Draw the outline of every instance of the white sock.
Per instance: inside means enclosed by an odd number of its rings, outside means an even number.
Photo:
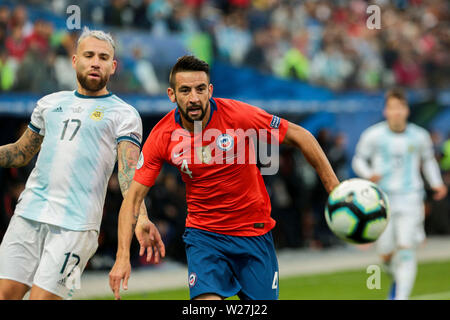
[[[411,249],[399,249],[396,254],[396,262],[394,266],[394,270],[396,285],[396,289],[395,300],[407,300],[411,293],[415,282],[417,271],[417,265],[416,254],[415,250]]]

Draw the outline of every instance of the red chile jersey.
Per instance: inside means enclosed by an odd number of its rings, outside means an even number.
[[[265,234],[275,226],[275,221],[270,217],[271,205],[262,177],[255,160],[256,151],[253,137],[272,143],[281,144],[287,131],[288,121],[272,115],[259,108],[235,100],[214,98],[210,100],[211,115],[205,128],[201,131],[201,126],[192,133],[182,128],[180,115],[177,108],[168,113],[152,130],[143,147],[138,165],[134,176],[134,180],[151,188],[158,175],[164,162],[174,165],[180,170],[182,178],[186,185],[186,196],[188,211],[186,226],[223,234],[238,236],[256,236]]]

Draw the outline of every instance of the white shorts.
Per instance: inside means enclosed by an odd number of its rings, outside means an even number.
[[[392,253],[401,247],[406,248],[415,248],[425,240],[424,220],[425,214],[423,196],[421,193],[412,193],[414,194],[394,195],[390,194],[388,195],[390,207],[390,220],[385,230],[377,241],[377,250],[379,254],[388,254]]]
[[[11,220],[0,247],[0,278],[14,280],[25,284],[31,288],[33,284],[65,299],[70,299],[75,289],[79,288],[80,277],[88,261],[98,248],[98,234],[96,230],[82,231],[73,231],[56,226],[27,219],[15,214]]]

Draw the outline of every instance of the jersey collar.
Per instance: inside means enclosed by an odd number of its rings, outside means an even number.
[[[100,98],[104,98],[112,96],[113,94],[114,93],[110,92],[107,94],[99,96],[91,96],[80,94],[76,89],[74,92],[75,96],[80,97],[78,98],[90,99],[94,98],[95,99]]]

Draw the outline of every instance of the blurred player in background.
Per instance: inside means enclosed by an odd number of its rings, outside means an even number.
[[[69,277],[79,277],[98,246],[98,237],[107,185],[117,158],[119,182],[124,195],[133,176],[140,150],[142,127],[140,116],[135,109],[108,91],[105,86],[117,67],[114,58],[115,44],[110,35],[103,32],[85,28],[78,41],[76,53],[71,60],[77,76],[77,90],[56,92],[40,99],[33,112],[27,130],[17,142],[0,147],[0,167],[23,167],[39,152],[36,164],[18,201],[16,208],[0,247],[0,299],[22,299],[31,287],[30,299],[53,299],[70,298],[74,289],[67,283],[77,280]]]
[[[447,189],[443,182],[437,161],[434,156],[432,141],[428,132],[424,129],[412,123],[408,123],[409,109],[404,93],[400,90],[394,89],[386,92],[384,112],[386,120],[370,127],[361,134],[352,163],[353,170],[361,177],[368,179],[378,184],[387,194],[390,200],[391,220],[386,229],[377,241],[377,250],[381,256],[385,269],[393,278],[389,299],[408,299],[414,286],[417,270],[416,247],[425,240],[424,221],[424,183],[421,176],[421,168],[426,179],[434,192],[434,200],[444,199],[447,193]]]
[[[133,218],[158,175],[164,162],[168,162],[178,168],[186,185],[186,194],[188,209],[184,239],[188,264],[188,279],[191,299],[222,299],[238,294],[241,299],[278,299],[278,264],[271,232],[276,223],[271,217],[271,204],[260,171],[254,162],[249,161],[252,145],[249,140],[237,133],[239,129],[244,131],[251,130],[267,133],[269,143],[285,143],[299,148],[319,175],[326,190],[330,192],[339,182],[324,153],[314,137],[305,129],[253,106],[235,100],[212,98],[213,90],[209,75],[209,64],[192,56],[182,56],[174,66],[170,74],[169,99],[178,106],[166,115],[154,128],[145,142],[133,181],[122,205],[119,216],[119,242],[116,262],[110,273],[110,286],[118,300],[121,280],[125,290],[131,270],[129,255]],[[241,164],[234,158],[241,156],[239,148],[236,155],[233,146],[245,146],[246,161]],[[155,258],[159,260],[159,247],[153,247]],[[139,216],[139,221],[144,220],[149,218]]]

